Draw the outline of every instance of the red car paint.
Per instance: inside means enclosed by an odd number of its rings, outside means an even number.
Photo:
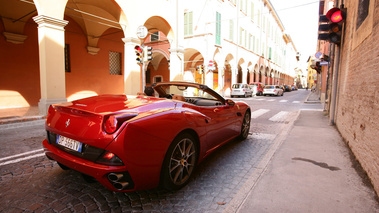
[[[242,123],[246,112],[250,112],[249,106],[243,102],[227,101],[212,90],[203,85],[183,82],[170,82],[168,83],[159,83],[154,87],[160,96],[167,95],[157,87],[168,84],[192,86],[208,92],[214,96],[214,100],[204,100],[218,105],[210,106],[203,106],[176,100],[144,96],[129,100],[125,95],[102,95],[79,100],[68,103],[56,104],[50,107],[46,122],[46,129],[50,140],[44,139],[43,144],[47,157],[54,160],[67,167],[93,177],[110,190],[117,191],[129,191],[150,189],[159,186],[162,168],[166,153],[170,145],[178,135],[184,132],[190,133],[198,143],[199,150],[197,163],[199,163],[216,148],[242,134]],[[79,153],[60,146],[56,144],[56,134],[81,142],[85,150],[96,150],[93,152]],[[130,119],[122,122],[114,133],[108,134],[104,128],[104,124],[109,116],[115,115],[126,114]],[[114,185],[110,180],[109,173],[127,172],[127,182],[132,184],[128,188],[116,189]],[[105,165],[96,160],[101,153],[106,150],[114,154],[123,163],[120,165]]]

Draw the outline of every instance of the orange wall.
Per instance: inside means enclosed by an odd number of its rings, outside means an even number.
[[[4,27],[1,18],[0,20],[0,91],[10,90],[19,93],[20,98],[25,99],[28,105],[37,105],[40,98],[40,89],[39,66],[38,38],[37,25],[32,19],[29,19],[24,28],[24,33],[27,37],[23,44],[14,44],[6,41],[3,35]],[[0,99],[6,100],[10,100],[9,106],[17,106],[22,103],[17,101],[17,97],[0,97]]]
[[[121,52],[123,62],[124,48],[124,44],[121,39],[124,37],[122,32],[118,29],[110,29],[105,32],[103,37],[99,39],[98,46],[100,50],[97,55],[92,55],[87,52],[87,40],[86,36],[79,26],[69,17],[64,18],[70,22],[65,28],[65,43],[70,44],[71,73],[66,73],[66,96],[67,98],[76,93],[83,91],[91,91],[92,94],[118,94],[123,93],[124,88],[123,75],[109,75],[109,51]],[[2,21],[0,20],[0,98],[2,103],[0,107],[6,107],[3,102],[10,107],[19,106],[37,106],[40,98],[39,54],[38,49],[38,37],[37,24],[31,19],[25,24],[24,35],[28,36],[23,44],[14,44],[6,41],[3,35],[4,29]],[[122,72],[124,70],[122,64]]]
[[[109,75],[109,51],[120,52],[122,53],[122,59],[124,56],[124,44],[122,40],[123,34],[121,30],[117,29],[109,29],[103,33],[103,37],[99,39],[97,48],[101,48],[97,55],[92,55],[87,52],[87,38],[77,23],[75,23],[69,16],[64,18],[70,22],[65,28],[66,30],[65,39],[66,39],[65,43],[70,44],[71,72],[66,74],[66,96],[69,97],[74,94],[81,91],[92,91],[98,94],[118,94],[123,93],[124,84],[123,81],[123,75]]]

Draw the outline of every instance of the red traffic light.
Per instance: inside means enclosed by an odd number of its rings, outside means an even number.
[[[331,9],[327,12],[326,17],[333,23],[338,23],[344,20],[345,18],[345,13],[338,8],[333,8]]]
[[[135,49],[136,52],[141,53],[143,52],[143,50],[141,46],[137,45],[136,45],[134,49]]]

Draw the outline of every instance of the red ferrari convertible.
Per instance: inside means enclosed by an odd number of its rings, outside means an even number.
[[[56,161],[64,169],[72,169],[94,178],[110,190],[117,191],[129,191],[150,189],[160,185],[170,190],[178,189],[187,184],[196,166],[200,162],[213,151],[225,143],[237,137],[244,139],[249,135],[251,112],[249,107],[246,103],[226,100],[213,90],[204,85],[184,82],[163,82],[154,84],[150,96],[143,94],[132,99],[128,99],[125,95],[102,95],[50,106],[46,122],[47,138],[43,142],[45,153],[48,158]]]

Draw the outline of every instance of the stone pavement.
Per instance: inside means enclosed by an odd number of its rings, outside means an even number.
[[[379,212],[378,198],[366,174],[360,166],[334,126],[328,125],[328,117],[321,111],[309,111],[303,110],[300,114],[289,133],[260,174],[252,174],[253,181],[247,181],[245,185],[229,204],[224,212],[237,212],[241,213],[260,212],[339,212],[343,213],[352,212]],[[317,95],[310,93],[308,101],[317,101]]]

